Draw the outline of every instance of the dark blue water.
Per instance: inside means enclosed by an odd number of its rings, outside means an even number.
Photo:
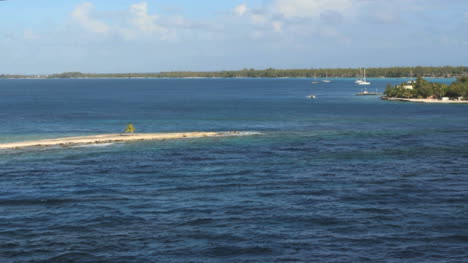
[[[78,135],[119,132],[131,121],[139,132],[199,131],[222,131],[235,130],[260,132],[260,135],[129,143],[97,146],[0,151],[0,262],[468,262],[468,105],[433,105],[382,101],[372,96],[353,96],[362,89],[350,80],[335,80],[328,84],[313,85],[306,79],[212,79],[168,80],[0,80],[0,142]],[[374,79],[371,90],[402,81],[395,79]],[[308,94],[318,95],[316,100],[306,99]]]

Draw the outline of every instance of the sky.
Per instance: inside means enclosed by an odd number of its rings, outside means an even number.
[[[271,67],[280,69],[303,68],[385,67],[402,66],[468,66],[468,0],[462,0],[196,0],[0,0],[0,74],[44,74],[77,71],[91,73],[236,70],[246,68],[262,69]]]

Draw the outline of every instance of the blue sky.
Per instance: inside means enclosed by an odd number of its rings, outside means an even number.
[[[0,3],[0,74],[37,74],[70,71],[93,72],[151,72],[184,70],[203,71],[251,68],[288,68],[417,66],[468,65],[468,1],[463,0],[247,0],[35,0],[9,0]]]

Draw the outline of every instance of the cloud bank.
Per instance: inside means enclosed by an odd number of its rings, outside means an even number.
[[[455,0],[449,4],[442,0],[396,0],[392,1],[376,0],[266,0],[261,3],[245,0],[244,3],[230,5],[226,2],[223,9],[203,17],[183,13],[184,5],[165,13],[152,2],[140,1],[119,9],[106,9],[95,1],[86,1],[72,7],[63,26],[40,28],[30,26],[14,31],[5,31],[0,39],[1,50],[15,48],[36,61],[22,64],[18,56],[0,51],[5,63],[30,70],[39,69],[49,72],[78,70],[100,72],[120,72],[180,70],[212,70],[273,67],[284,68],[413,65],[426,64],[431,65],[462,64],[468,60],[465,50],[468,46],[468,37],[465,33],[468,20],[468,10],[463,1]]]

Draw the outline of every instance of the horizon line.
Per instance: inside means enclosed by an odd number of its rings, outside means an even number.
[[[300,70],[302,71],[307,70],[348,70],[371,69],[383,69],[402,68],[406,69],[423,68],[468,68],[468,66],[462,65],[452,66],[454,65],[434,66],[430,66],[418,65],[416,66],[394,66],[372,67],[342,67],[306,68],[275,68],[271,67],[262,69],[250,68],[235,69],[227,70],[229,69],[215,70],[180,70],[145,72],[97,72],[75,71],[66,71],[50,73],[0,73],[0,76],[10,75],[29,76],[33,76],[54,75],[70,73],[81,74],[94,74],[98,75],[103,74],[107,75],[122,74],[150,74],[173,73],[212,73],[229,72],[254,71],[279,70],[279,71]]]

